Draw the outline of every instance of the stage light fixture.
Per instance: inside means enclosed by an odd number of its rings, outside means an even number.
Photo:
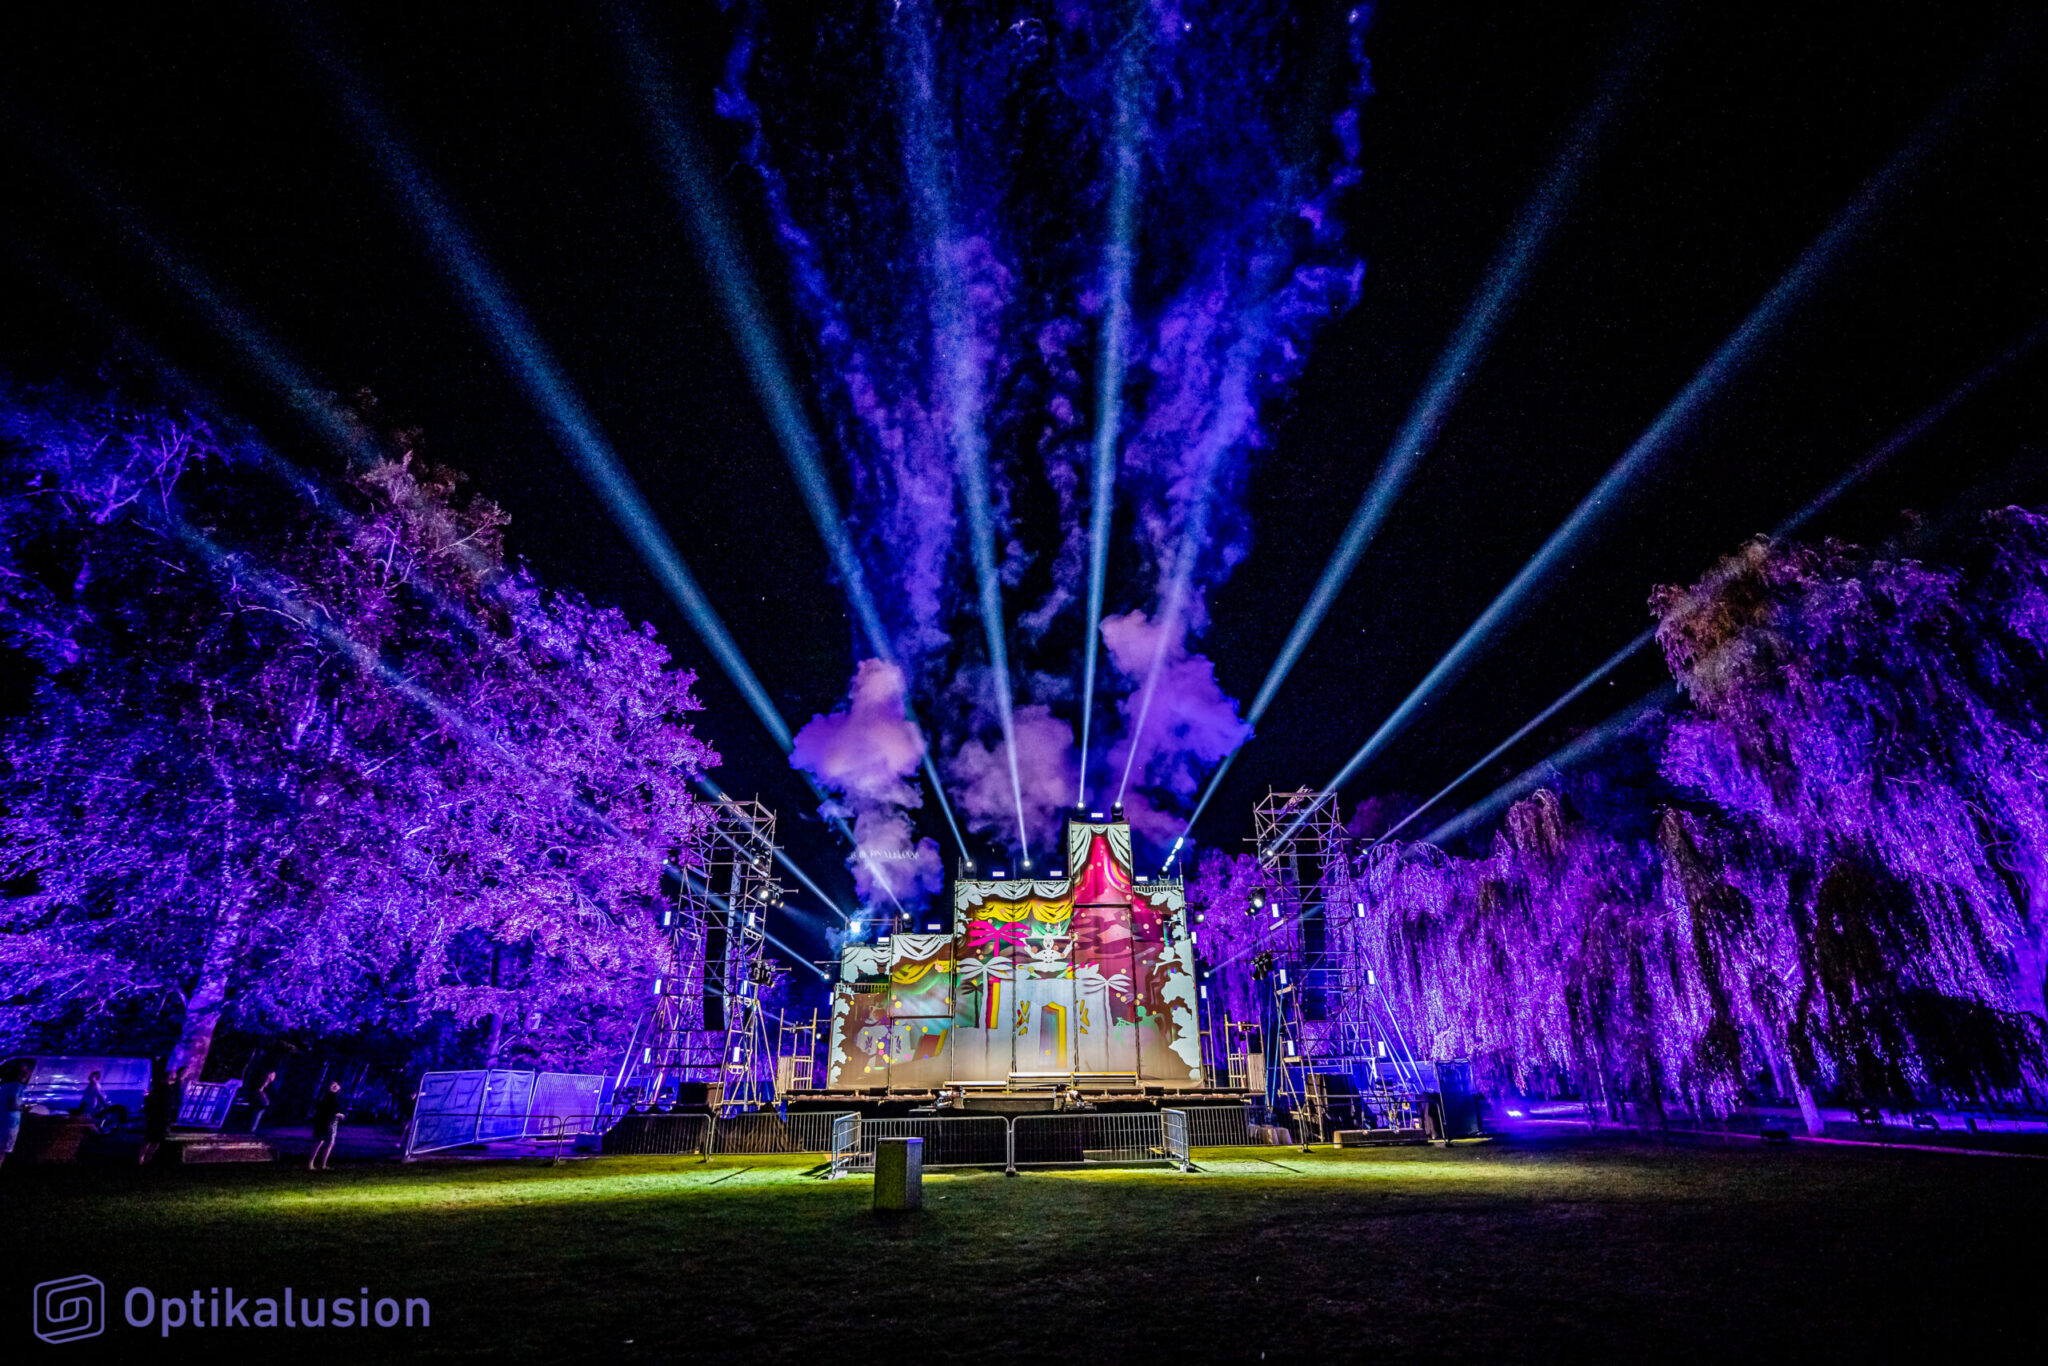
[[[1248,892],[1248,903],[1251,910],[1255,912],[1264,909],[1267,903],[1267,889],[1263,886],[1255,886]]]

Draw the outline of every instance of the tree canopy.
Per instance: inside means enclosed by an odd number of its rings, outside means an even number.
[[[369,455],[329,490],[290,477],[260,444],[197,419],[115,403],[17,396],[9,402],[0,467],[0,634],[30,686],[25,705],[0,722],[0,1033],[11,1045],[170,1042],[173,1067],[197,1077],[217,1027],[302,1035],[382,1033],[571,1067],[611,1062],[644,1000],[659,948],[656,911],[663,867],[707,816],[689,782],[718,758],[692,727],[694,674],[676,667],[650,628],[539,581],[505,557],[505,515],[458,475],[422,459],[411,436],[362,429]]]

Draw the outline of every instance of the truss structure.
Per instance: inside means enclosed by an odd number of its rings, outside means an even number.
[[[1420,1072],[1379,986],[1377,962],[1363,932],[1364,897],[1351,840],[1340,823],[1336,802],[1304,788],[1288,792],[1270,791],[1255,807],[1255,855],[1272,905],[1299,926],[1299,950],[1276,962],[1270,982],[1278,1037],[1268,1055],[1279,1098],[1320,1128],[1336,1105],[1335,1092],[1348,1086],[1359,1107],[1387,1128],[1419,1115],[1413,1100],[1420,1087]]]
[[[763,959],[767,914],[782,902],[783,890],[775,878],[776,814],[758,802],[722,797],[716,802],[712,818],[676,856],[664,881],[671,900],[662,914],[668,961],[620,1065],[614,1093],[616,1106],[653,1105],[676,1100],[684,1083],[716,1084],[711,1094],[721,1113],[735,1113],[765,1105],[772,1097],[771,1058],[760,991],[772,975]]]

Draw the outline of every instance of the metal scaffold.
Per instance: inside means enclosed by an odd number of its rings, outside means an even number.
[[[1350,838],[1339,820],[1336,803],[1304,788],[1289,792],[1270,791],[1255,807],[1255,856],[1264,882],[1256,895],[1299,933],[1296,945],[1280,941],[1255,957],[1253,971],[1266,1006],[1268,1098],[1325,1138],[1334,1117],[1356,1110],[1356,1121],[1376,1128],[1405,1128],[1421,1124],[1422,1075],[1382,993],[1371,947],[1365,942],[1364,895]]]
[[[662,917],[668,952],[665,971],[653,982],[653,999],[621,1061],[613,1096],[616,1110],[683,1102],[685,1086],[704,1085],[704,1101],[725,1115],[761,1107],[773,1099],[766,1017],[761,997],[774,972],[764,958],[767,914],[783,902],[784,891],[774,876],[777,816],[759,802],[722,797],[714,805],[712,816],[677,855],[664,882],[671,900]]]

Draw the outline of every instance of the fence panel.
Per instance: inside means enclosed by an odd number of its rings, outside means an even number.
[[[710,1152],[722,1155],[751,1155],[829,1151],[834,1123],[841,1113],[797,1113],[784,1118],[773,1111],[761,1111],[721,1118],[716,1122]]]
[[[601,1150],[607,1155],[682,1155],[703,1151],[710,1137],[712,1120],[705,1114],[676,1114],[642,1113],[623,1116],[605,1132]]]
[[[849,1113],[835,1117],[830,1138],[830,1176],[835,1178],[847,1174],[858,1151],[862,1117],[856,1113]]]
[[[793,1151],[811,1153],[826,1153],[832,1151],[834,1131],[838,1123],[852,1112],[800,1112],[789,1115],[787,1123]]]
[[[477,1121],[486,1074],[480,1071],[428,1072],[422,1078],[411,1125],[407,1133],[406,1156],[474,1143],[477,1136]]]
[[[1163,1142],[1169,1156],[1184,1173],[1191,1168],[1188,1114],[1184,1111],[1169,1109],[1161,1112]]]
[[[186,1084],[177,1121],[178,1127],[199,1128],[217,1130],[222,1128],[241,1084],[239,1079],[213,1083],[195,1082]]]
[[[839,1146],[842,1130],[834,1129],[833,1176],[873,1170],[876,1141],[882,1138],[916,1137],[924,1140],[922,1163],[925,1168],[948,1166],[1006,1166],[1009,1154],[1009,1126],[1003,1118],[996,1116],[945,1116],[880,1119],[843,1116],[840,1123],[852,1120],[857,1123],[851,1150],[843,1152]]]
[[[1166,1160],[1161,1116],[1158,1112],[1020,1115],[1014,1122],[1014,1164],[1020,1166]]]
[[[1249,1126],[1249,1107],[1243,1105],[1183,1106],[1181,1111],[1187,1118],[1189,1147],[1243,1146],[1250,1143]]]

